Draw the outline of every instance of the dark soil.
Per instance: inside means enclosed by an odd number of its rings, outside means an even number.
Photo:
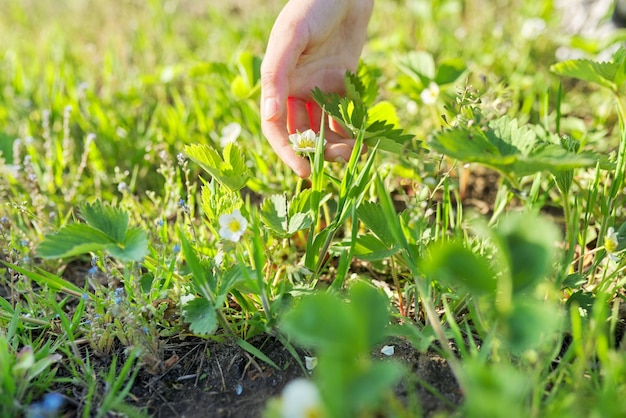
[[[136,406],[145,407],[150,415],[156,417],[261,417],[268,399],[278,395],[287,382],[305,374],[290,353],[277,340],[266,338],[255,341],[256,345],[282,369],[278,370],[257,359],[255,365],[243,350],[235,345],[205,341],[197,341],[186,346],[180,345],[171,353],[176,360],[166,372],[157,376],[142,372],[137,378],[131,393]],[[396,341],[393,358],[407,365],[407,375],[396,388],[396,395],[408,405],[419,417],[420,411],[427,416],[439,411],[450,410],[461,402],[461,394],[455,379],[446,363],[439,355],[432,353],[418,353],[408,342]]]

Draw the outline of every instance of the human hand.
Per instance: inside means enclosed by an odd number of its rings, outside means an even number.
[[[261,69],[262,92],[261,97],[262,131],[279,157],[302,178],[310,176],[310,163],[295,153],[288,139],[289,133],[302,132],[310,128],[318,133],[320,127],[322,111],[313,100],[310,93],[317,86],[325,93],[334,92],[341,94],[345,92],[344,76],[347,70],[356,71],[361,51],[366,39],[367,27],[373,7],[373,0],[289,0],[274,23]],[[349,160],[355,140],[349,137],[331,118],[326,125],[325,134],[326,143],[324,155],[326,160],[333,161]]]

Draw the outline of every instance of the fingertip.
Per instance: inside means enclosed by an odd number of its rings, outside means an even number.
[[[293,170],[295,174],[304,179],[309,177],[311,172],[310,162],[305,158],[299,156],[295,153],[291,147],[287,147],[289,148],[284,148],[278,152],[280,158]]]

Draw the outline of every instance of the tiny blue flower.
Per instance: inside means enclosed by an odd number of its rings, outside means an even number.
[[[64,401],[64,398],[61,394],[53,392],[45,395],[41,401],[31,404],[28,408],[26,416],[29,418],[47,418],[54,417],[58,416],[59,411],[63,405]]]
[[[160,220],[157,220],[157,225],[158,227],[162,227],[164,225],[164,221],[162,219],[158,219]]]
[[[85,293],[80,297],[84,300],[88,300],[89,298],[89,297],[88,293]]]
[[[144,326],[143,331],[145,334],[149,334],[149,331],[148,327],[145,327]]]
[[[179,253],[181,249],[180,245],[179,244],[175,244],[173,247],[174,254],[175,253]]]
[[[58,411],[62,406],[64,402],[64,398],[61,394],[54,392],[48,393],[44,396],[42,403],[45,409],[52,411]]]
[[[97,266],[92,266],[88,271],[88,275],[90,276],[94,276],[98,271],[99,270]]]
[[[114,303],[116,304],[120,304],[122,300],[122,298],[121,297],[117,297],[114,299]]]
[[[181,198],[178,202],[178,206],[180,207],[184,207],[186,204],[185,200]]]
[[[20,241],[20,245],[23,247],[24,247],[28,246],[29,242],[29,240],[25,239],[24,239]]]
[[[114,294],[117,296],[121,296],[123,293],[124,289],[121,287],[115,289]]]

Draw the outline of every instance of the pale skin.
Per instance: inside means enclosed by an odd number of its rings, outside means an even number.
[[[261,97],[262,130],[275,152],[298,176],[305,178],[310,175],[310,165],[308,160],[296,154],[288,138],[289,134],[310,129],[319,131],[322,111],[311,99],[311,90],[318,86],[324,92],[344,93],[344,76],[347,70],[356,71],[363,46],[366,40],[367,26],[372,12],[374,0],[290,0],[281,11],[275,22],[269,38],[266,52],[261,69],[262,92]],[[324,154],[326,161],[349,161],[355,139],[349,138],[339,125],[331,120],[326,123],[325,137],[327,141]]]

